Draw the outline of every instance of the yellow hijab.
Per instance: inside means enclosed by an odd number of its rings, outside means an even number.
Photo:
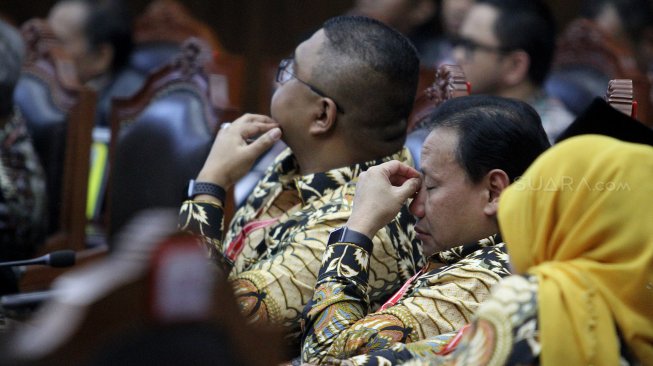
[[[653,147],[629,143],[598,135],[585,135],[566,140],[545,153],[528,169],[523,177],[508,188],[501,196],[498,215],[502,235],[506,242],[515,273],[533,273],[539,280],[538,298],[542,365],[619,365],[619,348],[616,324],[629,348],[642,364],[653,364]]]

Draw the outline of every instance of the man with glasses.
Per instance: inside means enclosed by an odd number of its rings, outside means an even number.
[[[273,324],[282,326],[294,348],[291,356],[299,354],[300,317],[303,308],[312,296],[324,251],[329,240],[350,241],[359,234],[351,231],[332,231],[345,223],[350,216],[357,177],[369,167],[392,160],[413,164],[410,155],[403,147],[407,120],[416,92],[419,62],[415,49],[404,36],[379,22],[365,17],[344,16],[331,19],[309,39],[299,45],[291,57],[281,62],[277,76],[280,84],[271,101],[271,117],[247,114],[221,129],[202,170],[189,190],[190,199],[183,204],[180,213],[180,227],[201,235],[211,256],[228,275],[234,287],[241,311],[255,324]],[[397,217],[374,237],[375,249],[371,256],[359,260],[370,261],[370,298],[373,306],[379,306],[423,265],[421,246],[413,237],[414,219],[405,204]],[[278,156],[275,162],[250,195],[245,205],[237,211],[227,230],[223,226],[224,192],[246,173],[256,159],[280,138],[290,147]]]
[[[493,95],[518,99],[531,104],[541,117],[544,128],[551,142],[572,122],[573,116],[560,101],[547,95],[541,87],[549,71],[555,48],[555,23],[550,10],[544,2],[537,0],[530,1],[518,0],[479,0],[472,7],[463,22],[459,38],[455,41],[454,59],[463,69],[472,87],[472,93]]]

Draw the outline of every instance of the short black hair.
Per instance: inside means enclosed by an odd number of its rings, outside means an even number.
[[[0,119],[9,116],[13,111],[14,106],[13,99],[13,95],[21,70],[21,66],[24,53],[24,47],[22,39],[18,31],[8,23],[0,20]]]
[[[429,118],[429,126],[433,129],[443,127],[455,129],[458,133],[459,139],[456,154],[456,159],[473,183],[478,183],[492,169],[504,170],[512,182],[522,175],[534,160],[550,146],[540,118],[534,109],[526,103],[518,100],[486,95],[476,95],[451,99],[442,104]]]
[[[530,59],[529,78],[535,85],[542,85],[550,69],[554,54],[555,48],[556,27],[555,20],[549,7],[542,0],[478,0],[476,4],[486,4],[495,8],[499,14],[494,26],[494,30],[501,47],[507,49],[520,49],[525,51]]]
[[[323,28],[327,40],[321,52],[324,62],[314,68],[314,76],[343,106],[350,118],[358,124],[351,129],[354,134],[376,141],[390,142],[402,145],[405,139],[408,115],[411,111],[417,88],[419,65],[417,52],[411,42],[399,32],[376,20],[360,16],[339,16],[328,20],[324,23]]]
[[[109,44],[113,49],[113,58],[111,66],[111,70],[115,72],[121,69],[128,63],[130,54],[133,48],[132,29],[132,20],[131,15],[122,0],[63,0],[63,2],[74,1],[80,2],[88,6],[88,14],[83,31],[86,36],[89,48],[94,51],[103,44]]]

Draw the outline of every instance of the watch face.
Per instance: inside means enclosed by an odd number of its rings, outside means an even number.
[[[191,179],[188,184],[188,188],[187,193],[188,198],[192,198],[193,197],[193,193],[195,184],[195,180],[193,179]]]

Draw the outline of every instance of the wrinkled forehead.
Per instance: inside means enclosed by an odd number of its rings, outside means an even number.
[[[421,152],[422,170],[427,173],[439,170],[451,164],[459,165],[456,157],[458,148],[459,134],[456,129],[448,127],[435,127],[430,133],[424,141]]]

